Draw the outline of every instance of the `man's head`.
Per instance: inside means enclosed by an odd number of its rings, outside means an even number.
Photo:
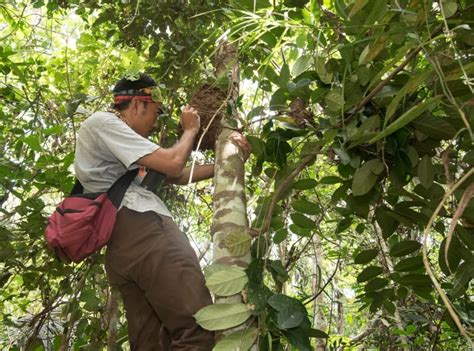
[[[112,107],[116,110],[120,111],[122,115],[126,118],[131,128],[144,137],[149,137],[155,126],[157,116],[163,112],[162,107],[162,100],[160,92],[156,82],[149,76],[145,74],[141,74],[137,80],[132,80],[124,78],[118,81],[113,89],[114,101]]]

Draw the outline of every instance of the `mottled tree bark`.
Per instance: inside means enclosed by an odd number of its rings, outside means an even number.
[[[226,237],[230,234],[238,232],[248,233],[248,222],[246,206],[243,151],[228,138],[235,130],[236,122],[238,118],[235,102],[239,94],[239,71],[237,61],[236,47],[223,43],[220,48],[216,58],[216,72],[218,78],[227,75],[230,82],[227,104],[232,106],[232,115],[225,114],[221,121],[223,127],[216,141],[215,160],[214,193],[214,212],[211,233],[213,240],[213,263],[246,267],[250,262],[251,258],[250,251],[239,257],[234,257],[226,247]],[[243,301],[241,293],[228,297],[215,296],[215,303],[238,303]],[[218,338],[231,332],[248,327],[245,325],[222,332]]]

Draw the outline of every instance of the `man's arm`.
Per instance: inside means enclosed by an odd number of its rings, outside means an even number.
[[[214,175],[214,164],[207,164],[203,165],[195,165],[194,168],[191,182],[196,182],[212,178]],[[191,167],[183,168],[183,171],[181,175],[177,177],[168,177],[166,182],[179,185],[185,185],[189,183],[189,178],[191,174]]]
[[[184,130],[183,134],[178,142],[170,148],[160,148],[150,154],[144,156],[136,162],[140,165],[165,174],[171,177],[180,177],[183,173],[185,165],[192,150],[193,143],[199,129],[200,123],[199,115],[197,113],[193,108],[185,107],[181,116],[181,124]]]

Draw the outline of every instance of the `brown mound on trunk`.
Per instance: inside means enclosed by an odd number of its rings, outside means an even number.
[[[226,106],[222,106],[227,97],[225,93],[217,87],[204,83],[192,97],[189,103],[189,105],[195,108],[199,113],[201,124],[200,130],[195,140],[194,149],[196,149],[199,140],[204,130],[208,125],[212,118],[214,118],[209,128],[204,136],[199,149],[202,150],[213,150],[215,145],[216,140],[221,129],[221,124],[220,122],[226,110]],[[219,109],[219,111],[215,117],[214,116]]]

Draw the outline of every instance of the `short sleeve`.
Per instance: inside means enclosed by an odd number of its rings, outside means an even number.
[[[101,123],[99,128],[96,129],[97,137],[100,143],[109,150],[111,154],[115,157],[128,168],[142,157],[151,153],[159,149],[159,145],[154,143],[138,134],[117,117],[113,116],[113,118],[107,118]]]

